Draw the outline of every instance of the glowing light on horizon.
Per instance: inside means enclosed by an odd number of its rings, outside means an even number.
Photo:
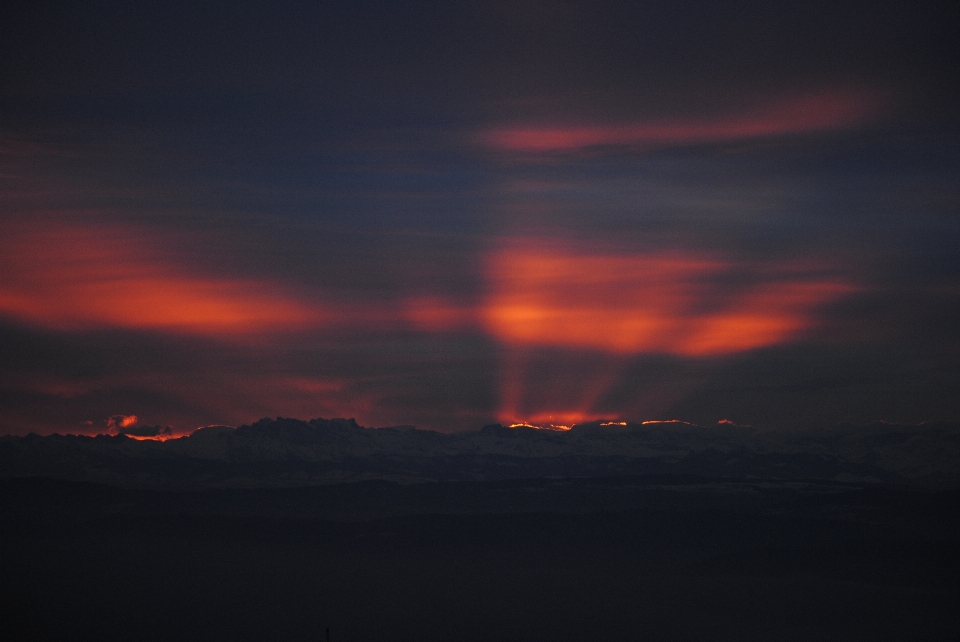
[[[542,429],[548,429],[565,431],[570,429],[575,425],[597,421],[606,417],[578,411],[553,411],[555,412],[524,413],[518,415],[525,418],[521,420],[516,419],[517,413],[511,414],[504,412],[500,413],[501,420],[510,427],[528,427]]]
[[[509,424],[508,428],[528,428],[538,430],[543,430],[561,432],[569,431],[573,427],[572,425],[552,424],[534,424],[526,422],[522,422],[516,423]]]
[[[167,434],[151,436],[142,436],[123,433],[126,437],[138,441],[149,441],[164,442],[173,439],[179,438],[178,435]]]

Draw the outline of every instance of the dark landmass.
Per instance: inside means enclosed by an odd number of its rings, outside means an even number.
[[[492,427],[473,433],[446,435],[408,429],[363,429],[348,420],[266,420],[240,428],[212,428],[162,443],[119,437],[29,437],[0,439],[0,598],[4,605],[0,636],[6,640],[322,640],[328,626],[333,640],[939,640],[955,638],[960,626],[960,489],[956,482],[957,425],[844,427],[783,437],[731,426],[707,428],[678,424],[635,426],[582,426],[566,433]]]
[[[405,428],[364,429],[350,419],[304,421],[278,418],[236,428],[222,426],[203,428],[186,437],[164,441],[141,441],[122,435],[0,437],[0,477],[39,476],[149,488],[175,488],[301,486],[378,479],[407,482],[660,474],[752,479],[862,481],[942,488],[960,488],[960,425],[943,423],[909,426],[880,423],[867,426],[841,426],[786,434],[730,425],[704,427],[681,423],[613,425],[582,424],[566,432],[492,426],[473,432],[449,434]]]

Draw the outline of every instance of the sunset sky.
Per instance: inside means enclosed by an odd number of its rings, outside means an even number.
[[[367,427],[406,424],[442,431],[475,429],[492,422],[568,425],[581,420],[683,420],[707,426],[723,420],[781,430],[840,423],[960,421],[960,75],[956,2],[486,2],[167,3],[5,3],[0,11],[0,434],[109,432],[136,425],[171,426],[175,435],[209,424],[240,425],[265,417],[353,417]]]

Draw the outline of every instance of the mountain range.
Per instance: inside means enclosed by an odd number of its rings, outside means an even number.
[[[597,477],[623,475],[690,475],[711,478],[762,480],[820,480],[912,485],[936,488],[960,488],[960,424],[941,423],[914,425],[879,423],[861,426],[847,424],[787,433],[728,424],[701,426],[680,422],[649,422],[642,424],[602,422],[579,424],[566,431],[487,425],[482,430],[447,434],[412,427],[364,428],[350,418],[298,420],[278,417],[238,427],[208,426],[183,437],[163,440],[137,439],[124,434],[91,436],[65,435],[0,436],[0,477],[45,477],[149,488],[258,487],[292,487],[376,479],[401,482],[436,481],[482,481],[553,477]]]

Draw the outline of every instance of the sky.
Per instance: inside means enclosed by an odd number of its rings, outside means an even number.
[[[590,420],[682,420],[708,426],[720,421],[785,430],[853,423],[960,421],[960,70],[957,50],[958,8],[953,2],[514,2],[6,3],[0,11],[0,434],[133,432],[184,434],[206,424],[240,425],[265,417],[352,417],[366,426],[408,425],[443,431],[476,429],[491,422],[565,426]]]

